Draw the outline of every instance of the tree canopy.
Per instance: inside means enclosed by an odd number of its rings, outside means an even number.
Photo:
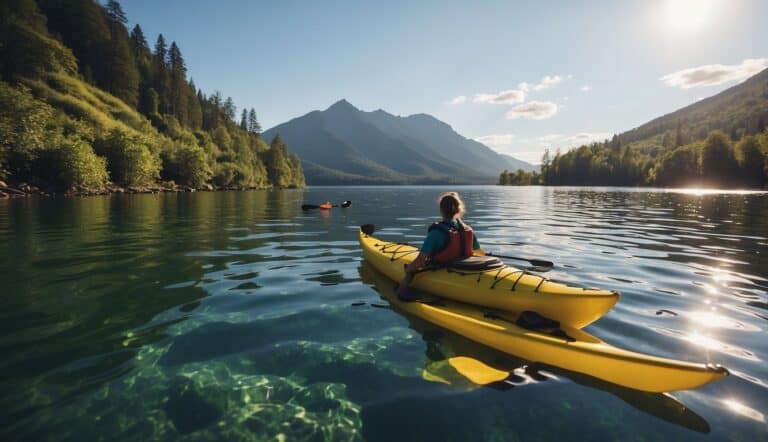
[[[236,121],[236,105],[231,97],[223,98],[219,92],[207,95],[196,87],[191,79],[180,46],[159,33],[152,50],[140,25],[127,29],[128,18],[118,0],[110,0],[103,6],[93,0],[14,0],[0,2],[0,150],[0,179],[66,188],[106,185],[108,181],[125,186],[145,186],[164,182],[199,187],[211,184],[227,187],[295,187],[305,185],[299,158],[289,154],[284,143],[268,145],[261,137],[255,109],[243,109],[240,121]]]

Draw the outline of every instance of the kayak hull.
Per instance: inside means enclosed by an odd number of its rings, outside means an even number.
[[[607,313],[619,299],[619,294],[612,291],[571,287],[510,266],[484,271],[458,271],[450,269],[430,270],[416,274],[411,286],[422,291],[458,301],[515,313],[533,311],[570,327],[581,328],[595,321]],[[365,259],[378,271],[395,281],[400,281],[405,275],[404,266],[413,261],[419,253],[416,247],[384,241],[359,231],[359,239]]]
[[[695,363],[663,358],[629,351],[609,345],[596,337],[576,328],[560,327],[570,339],[522,328],[514,323],[514,316],[508,313],[442,299],[436,302],[405,302],[398,299],[393,289],[387,284],[376,284],[379,292],[396,309],[452,331],[471,340],[523,359],[584,374],[631,389],[658,393],[696,388],[722,378],[729,374],[726,369],[718,365]]]

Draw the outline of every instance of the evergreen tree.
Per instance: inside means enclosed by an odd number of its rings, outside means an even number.
[[[107,5],[106,16],[110,31],[110,40],[106,82],[108,91],[135,107],[138,101],[139,73],[130,49],[130,43],[125,24],[127,20],[124,12],[118,1],[110,0]]]
[[[107,16],[112,22],[117,23],[124,25],[127,23],[127,18],[119,2],[115,0],[109,0],[106,5]]]
[[[111,34],[105,9],[94,1],[73,0],[39,1],[38,4],[46,15],[49,33],[60,36],[63,43],[70,48],[77,59],[79,69],[88,82],[92,82],[103,89],[110,90],[112,57],[107,55],[111,46]]]
[[[246,131],[250,132],[248,124],[248,113],[247,109],[243,108],[241,115],[240,124],[240,128]]]
[[[149,51],[148,44],[145,36],[142,29],[139,24],[136,24],[132,30],[130,34],[131,48],[133,51],[134,55],[139,56]]]
[[[201,104],[201,93],[197,93],[194,82],[190,79],[187,92],[187,104],[189,115],[189,124],[191,128],[198,129],[202,127],[203,121],[203,116]]]
[[[169,93],[170,103],[170,113],[176,116],[181,123],[185,125],[189,125],[188,111],[187,106],[187,98],[186,67],[181,52],[175,41],[173,41],[167,55],[167,65],[169,69],[170,83],[170,89]]]
[[[247,129],[250,133],[257,134],[257,135],[261,133],[261,127],[257,119],[256,113],[254,108],[251,108],[248,114],[248,118]]]
[[[229,121],[235,122],[236,108],[236,107],[232,98],[228,97],[225,102],[223,108],[225,114]]]
[[[166,63],[166,59],[168,52],[163,34],[159,34],[155,46],[152,64],[153,76],[152,85],[158,95],[158,104],[159,112],[163,114],[168,113],[170,108],[169,99],[170,77]]]

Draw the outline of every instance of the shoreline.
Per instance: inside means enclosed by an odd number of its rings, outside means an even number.
[[[21,183],[17,185],[7,185],[0,180],[0,200],[23,198],[35,196],[46,197],[75,197],[129,194],[149,194],[172,193],[212,192],[235,191],[269,190],[275,187],[235,186],[214,186],[209,184],[200,188],[178,185],[172,187],[156,185],[150,186],[129,186],[125,187],[110,185],[104,188],[79,188],[62,191],[43,189],[27,183]]]

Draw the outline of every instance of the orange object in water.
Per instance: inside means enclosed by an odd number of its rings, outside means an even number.
[[[331,209],[332,207],[332,206],[331,202],[327,201],[319,205],[319,208],[322,209]]]

